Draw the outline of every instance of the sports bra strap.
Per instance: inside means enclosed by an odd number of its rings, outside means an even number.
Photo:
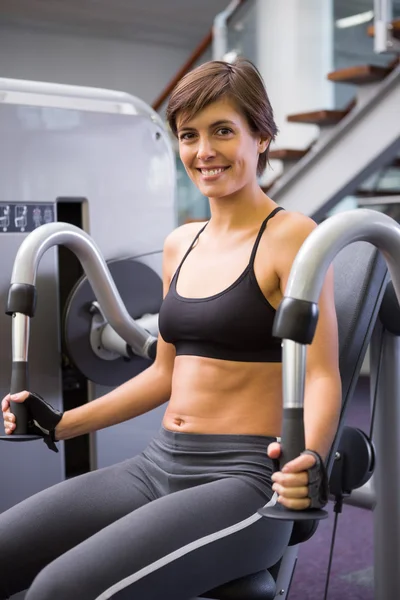
[[[284,210],[284,208],[282,207],[277,207],[268,215],[261,225],[260,229],[254,244],[251,255],[250,259],[249,264],[251,267],[253,266],[257,250],[262,236],[269,220],[275,216],[279,211]]]
[[[207,226],[209,222],[208,220],[205,224],[199,231],[196,235],[189,247],[178,266],[175,272],[175,275],[179,272],[182,265],[193,248],[199,237],[204,230]]]

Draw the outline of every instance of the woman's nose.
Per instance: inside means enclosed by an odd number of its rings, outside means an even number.
[[[210,139],[206,137],[200,138],[197,152],[197,156],[199,160],[206,160],[215,157],[216,152]]]

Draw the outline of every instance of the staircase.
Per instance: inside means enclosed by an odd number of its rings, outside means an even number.
[[[341,110],[323,110],[289,115],[286,120],[293,123],[316,124],[319,128],[319,137],[310,147],[302,150],[286,148],[270,150],[269,158],[282,161],[283,174],[264,189],[275,201],[288,210],[300,211],[319,221],[325,218],[328,211],[347,195],[356,194],[357,189],[372,173],[392,163],[396,164],[400,155],[400,60],[398,55],[385,66],[369,64],[342,69],[327,74],[328,79],[336,84],[352,84],[357,86],[356,94],[352,101]],[[400,40],[400,18],[392,23],[392,35]],[[374,36],[374,27],[369,27],[366,34]]]

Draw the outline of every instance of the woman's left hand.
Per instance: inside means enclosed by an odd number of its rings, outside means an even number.
[[[308,482],[308,469],[312,467],[316,462],[315,456],[304,454],[289,462],[283,467],[282,471],[276,472],[272,475],[273,484],[272,488],[278,495],[278,502],[289,509],[298,510],[303,510],[310,507],[311,501],[309,497]],[[279,443],[271,443],[268,448],[268,456],[273,459],[278,459],[281,453],[281,447]]]

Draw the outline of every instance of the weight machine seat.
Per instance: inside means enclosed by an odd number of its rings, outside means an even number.
[[[354,390],[371,336],[386,287],[387,277],[387,267],[383,256],[373,245],[366,242],[355,242],[345,247],[336,257],[333,262],[334,268],[335,302],[338,321],[339,341],[339,361],[342,385],[342,409],[338,429],[327,462],[328,473],[331,473],[334,457],[344,424],[346,411]],[[214,600],[274,600],[276,593],[276,577],[280,565],[274,565],[271,569],[263,571],[226,583],[202,595],[202,597]],[[317,527],[313,521],[294,523],[293,530],[289,545],[294,545],[307,540],[313,535]]]

